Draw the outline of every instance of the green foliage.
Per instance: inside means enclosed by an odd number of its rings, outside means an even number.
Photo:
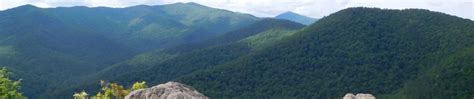
[[[100,82],[101,88],[102,86],[101,91],[99,91],[96,95],[91,97],[91,99],[124,99],[126,95],[128,95],[130,92],[135,90],[147,88],[147,86],[145,81],[139,82],[135,82],[131,88],[127,89],[121,85],[120,85],[116,83],[110,83],[103,80],[101,80]],[[74,94],[75,99],[89,99],[88,94],[84,91],[82,91],[82,92]]]
[[[101,84],[102,88],[101,89],[103,94],[102,96],[100,91],[96,97],[101,98],[108,98],[112,96],[113,96],[117,99],[124,99],[124,97],[130,93],[130,90],[129,89],[125,89],[123,86],[119,85],[116,83],[109,83],[102,80],[101,79]]]
[[[474,83],[474,55],[474,48],[472,47],[458,51],[451,55],[443,57],[437,65],[420,74],[420,76],[412,81],[408,82],[397,94],[392,95],[388,95],[385,97],[403,97],[407,99],[432,98],[430,99],[465,99],[474,97],[474,86],[471,84]]]
[[[136,82],[133,84],[131,90],[132,88],[132,91],[140,89],[143,89],[149,87],[147,86],[145,81],[141,81],[143,82]]]
[[[10,75],[11,75],[5,67],[1,67],[0,70],[0,98],[3,99],[26,99],[26,97],[21,94],[23,93],[19,92],[20,86],[20,80],[18,81],[13,81],[10,79]]]
[[[88,99],[89,93],[88,95],[85,91],[81,91],[83,92],[75,93],[73,95],[74,99]]]

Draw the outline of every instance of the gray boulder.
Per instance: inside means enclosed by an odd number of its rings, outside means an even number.
[[[342,98],[345,99],[376,99],[372,94],[368,94],[360,93],[356,95],[352,94],[353,93],[349,93],[347,94]]]
[[[207,98],[209,97],[205,96],[193,88],[189,86],[176,82],[167,82],[169,83],[162,84],[149,88],[132,91],[130,94],[125,97],[125,99],[209,99]]]

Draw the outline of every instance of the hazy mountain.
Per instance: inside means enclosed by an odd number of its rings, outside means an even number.
[[[317,21],[317,19],[308,17],[303,15],[298,14],[290,11],[286,12],[285,12],[276,16],[275,17],[275,18],[280,19],[284,19],[289,20],[303,24],[308,25],[309,25]]]
[[[259,20],[258,18],[247,14],[242,14],[219,9],[212,8],[195,4],[196,3],[177,3],[173,4],[156,6],[149,6],[143,5],[124,8],[106,8],[100,7],[96,8],[80,7],[61,8],[49,9],[58,16],[68,23],[76,25],[85,29],[97,31],[102,34],[113,39],[117,42],[123,43],[140,50],[150,50],[150,49],[166,47],[207,39],[209,37],[245,26]]]

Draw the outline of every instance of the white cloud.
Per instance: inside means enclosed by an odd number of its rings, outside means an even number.
[[[262,17],[271,17],[283,12],[291,11],[312,17],[320,18],[321,17],[326,16],[339,10],[350,7],[357,7],[361,6],[370,7],[375,7],[395,9],[414,8],[419,8],[442,12],[466,18],[474,19],[474,10],[473,12],[474,1],[470,0],[0,0],[0,10],[11,8],[26,4],[32,4],[41,7],[74,6],[86,6],[95,7],[99,6],[118,7],[124,7],[143,4],[148,5],[152,5],[167,4],[179,2],[196,2],[207,6],[229,10],[238,12],[247,13]]]

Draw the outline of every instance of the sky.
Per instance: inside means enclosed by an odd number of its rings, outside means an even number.
[[[27,4],[31,4],[43,8],[48,8],[62,6],[60,7],[83,6],[96,7],[100,6],[113,7],[125,7],[137,5],[156,5],[169,4],[179,2],[195,2],[204,5],[216,8],[224,9],[237,12],[246,13],[261,17],[272,17],[284,12],[290,11],[314,18],[320,18],[349,7],[373,7],[395,9],[418,8],[441,12],[469,19],[474,20],[474,0],[0,0],[0,10],[3,10]]]

